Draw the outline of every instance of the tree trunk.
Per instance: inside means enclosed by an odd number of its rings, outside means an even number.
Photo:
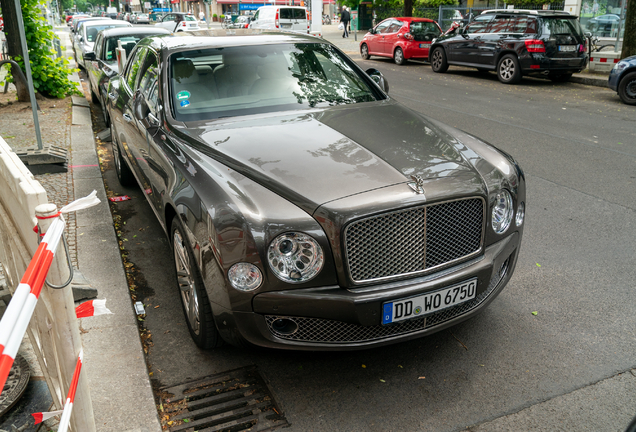
[[[624,37],[621,55],[621,59],[631,56],[636,55],[636,0],[626,0],[626,13]]]
[[[413,12],[413,0],[404,0],[404,17],[411,17]]]
[[[23,53],[22,49],[16,12],[14,0],[0,0],[0,6],[3,12],[4,26],[4,31],[6,38],[8,50],[8,54],[11,59],[15,59],[16,55],[22,57]],[[25,83],[20,80],[17,71],[14,70],[16,66],[12,66],[12,74],[15,87],[16,85],[18,100],[21,102],[29,102],[30,98],[28,89]]]

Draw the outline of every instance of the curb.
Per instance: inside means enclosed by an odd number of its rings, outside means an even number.
[[[96,189],[100,204],[77,214],[77,257],[80,270],[93,287],[97,289],[99,298],[107,299],[107,306],[113,314],[80,319],[82,343],[85,350],[85,360],[82,371],[88,377],[96,427],[98,432],[162,432],[137,323],[137,318],[132,308],[126,277],[121,259],[119,246],[107,198],[93,134],[90,105],[84,96],[72,96],[70,167],[73,171],[73,188],[76,199],[86,195]],[[81,85],[79,74],[75,71],[70,78]]]
[[[592,86],[608,88],[607,78],[588,77],[575,74],[568,80],[571,82]]]

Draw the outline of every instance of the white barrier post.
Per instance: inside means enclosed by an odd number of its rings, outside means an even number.
[[[69,389],[76,366],[77,357],[82,349],[78,321],[75,314],[75,308],[71,286],[69,285],[61,289],[51,289],[48,285],[41,295],[47,296],[51,310],[51,315],[55,318],[52,323],[53,333],[57,339],[55,345],[59,363],[61,380],[64,389]],[[83,432],[92,432],[96,431],[90,394],[85,374],[79,379],[71,424],[74,431]],[[69,277],[69,266],[62,241],[60,242],[61,248],[56,252],[48,274],[47,280],[56,285],[63,285]],[[38,220],[39,233],[44,234],[49,227],[58,211],[55,204],[40,204],[34,209]]]

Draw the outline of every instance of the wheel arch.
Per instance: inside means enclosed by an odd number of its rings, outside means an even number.
[[[623,71],[622,72],[618,80],[617,85],[616,83],[617,89],[620,85],[620,84],[625,77],[626,76],[631,73],[636,72],[636,64],[635,64],[633,65],[632,65]]]
[[[446,52],[445,47],[444,45],[440,43],[435,43],[437,44],[434,44],[430,47],[429,52],[428,60],[430,63],[431,57],[436,48],[441,47],[444,51],[444,53],[446,56],[448,62],[448,55]]]
[[[497,67],[502,57],[506,55],[510,54],[514,55],[517,59],[518,62],[519,60],[519,56],[518,52],[513,49],[507,49],[500,51],[496,57],[496,60],[494,66]]]

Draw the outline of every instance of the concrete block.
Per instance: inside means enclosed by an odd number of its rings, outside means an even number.
[[[90,123],[87,125],[73,125],[71,128],[71,145],[73,150],[73,154],[78,150],[91,150],[95,151],[95,142],[94,142],[92,129]],[[80,109],[88,111],[86,108],[74,107],[72,109]]]
[[[73,106],[76,106],[89,107],[89,103],[85,97],[73,95],[71,98],[72,98],[72,102]]]
[[[86,107],[78,106],[72,106],[72,125],[91,125],[92,123],[90,109]]]

